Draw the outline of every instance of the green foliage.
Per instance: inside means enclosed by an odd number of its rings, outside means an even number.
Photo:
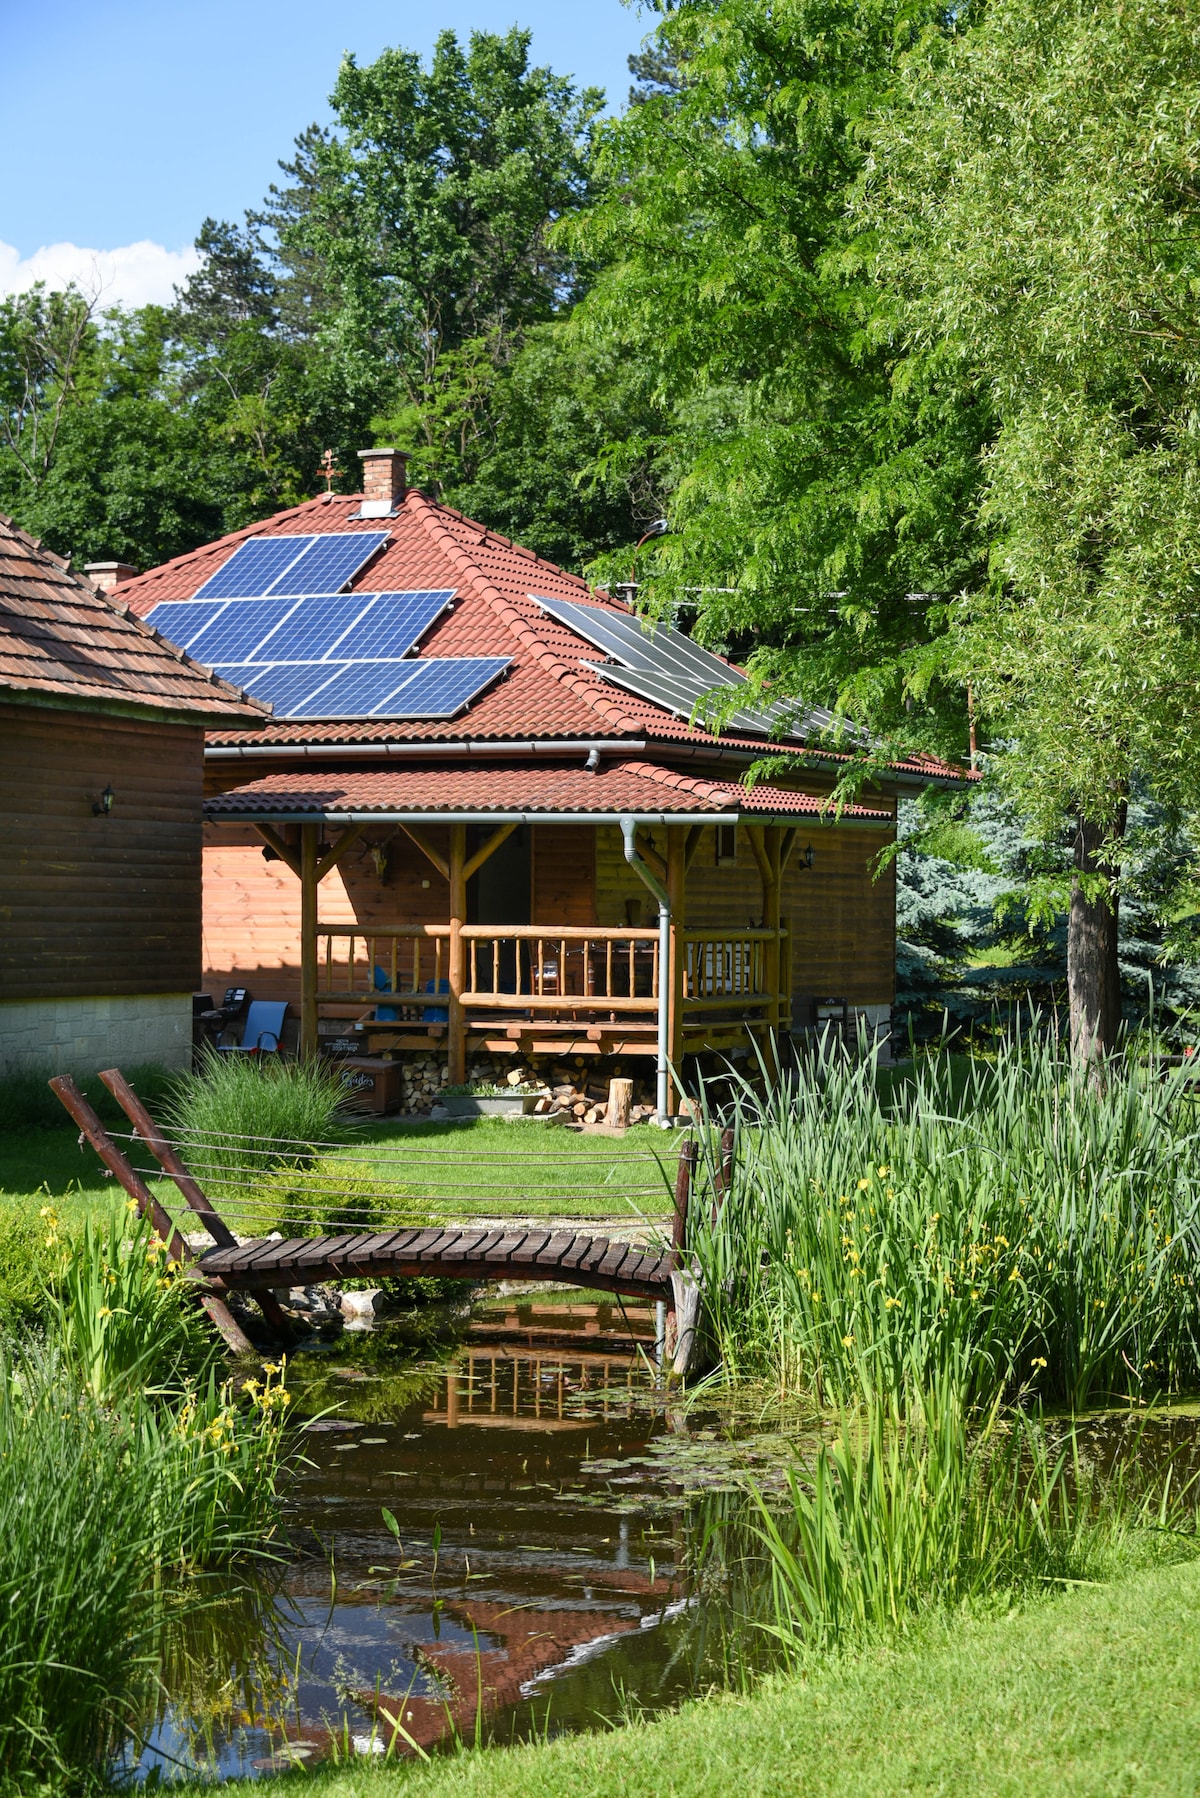
[[[874,275],[892,298],[875,334],[955,358],[963,382],[995,419],[978,514],[990,546],[989,578],[972,581],[951,610],[944,668],[972,684],[980,712],[1021,741],[1007,774],[1042,836],[1056,836],[1065,809],[1119,832],[1121,806],[1136,775],[1164,802],[1195,792],[1193,733],[1183,695],[1197,680],[1194,547],[1200,515],[1195,406],[1200,363],[1194,331],[1194,118],[1200,88],[1195,18],[1146,3],[1098,8],[1069,0],[1006,0],[971,13],[948,40],[931,39],[904,63],[893,111],[873,129],[873,159],[864,218],[877,233]]]
[[[1200,1185],[1193,1170],[1197,1113],[1186,1079],[1159,1080],[1136,1066],[1113,1070],[1102,1091],[1089,1087],[1057,1040],[1003,1040],[992,1062],[972,1062],[960,1093],[945,1054],[923,1059],[885,1101],[870,1058],[854,1059],[833,1047],[760,1102],[748,1090],[740,1097],[737,1178],[715,1225],[699,1212],[696,1240],[712,1322],[730,1372],[768,1372],[784,1387],[847,1403],[870,1390],[897,1396],[951,1378],[966,1400],[989,1405],[998,1393],[1027,1390],[1077,1409],[1108,1399],[1190,1389],[1200,1373],[1200,1294],[1194,1272],[1200,1241]]]
[[[167,1567],[185,1575],[263,1549],[275,1524],[283,1403],[274,1379],[242,1405],[212,1376],[197,1389],[182,1388],[171,1405],[125,1390],[119,1410],[102,1404],[52,1342],[41,1351],[0,1349],[0,1598],[6,1621],[0,1636],[0,1790],[27,1793],[42,1781],[77,1789],[99,1782],[126,1732],[157,1708],[157,1669],[172,1622],[214,1602],[213,1590],[183,1586],[169,1601],[160,1576]]]
[[[285,1166],[265,1175],[236,1198],[228,1214],[235,1228],[257,1235],[276,1228],[286,1236],[311,1236],[349,1231],[367,1231],[426,1222],[429,1214],[428,1204],[405,1193],[397,1182],[354,1160],[332,1155],[319,1155],[303,1166]]]
[[[907,1414],[890,1401],[875,1399],[862,1416],[843,1412],[833,1440],[820,1442],[812,1466],[792,1469],[783,1506],[752,1492],[757,1515],[751,1534],[768,1571],[754,1598],[756,1622],[779,1644],[788,1665],[811,1665],[818,1657],[893,1639],[932,1611],[1009,1609],[1015,1601],[1040,1597],[1048,1584],[1103,1578],[1136,1535],[1173,1526],[1194,1532],[1194,1511],[1167,1480],[1137,1500],[1124,1470],[1106,1485],[1097,1479],[1074,1435],[1055,1448],[1041,1425],[1021,1413],[1006,1423],[993,1411],[982,1428],[969,1423],[956,1392],[943,1388],[921,1395]]]
[[[749,655],[752,672],[811,702],[840,705],[878,728],[957,752],[965,739],[961,689],[944,690],[927,676],[927,645],[941,633],[941,603],[971,575],[980,552],[969,523],[987,411],[961,392],[936,353],[897,364],[868,335],[880,301],[850,207],[868,152],[868,121],[888,100],[904,55],[939,13],[934,7],[791,0],[782,5],[721,1],[671,10],[657,27],[652,50],[672,79],[657,82],[600,140],[601,199],[565,232],[597,264],[596,280],[571,321],[584,343],[643,368],[665,416],[660,428],[611,449],[612,457],[652,467],[674,529],[640,557],[641,600],[655,613],[683,611],[703,640]],[[628,580],[628,567],[615,557],[597,567],[609,579]]]
[[[345,1140],[351,1127],[344,1108],[346,1093],[336,1073],[316,1063],[210,1053],[197,1071],[182,1076],[166,1113],[168,1127],[191,1171],[221,1211],[223,1202],[256,1190],[263,1178],[277,1168],[298,1169],[312,1165],[318,1147]]]
[[[132,1200],[99,1222],[89,1216],[73,1241],[60,1236],[58,1215],[49,1207],[43,1219],[51,1252],[57,1251],[59,1264],[49,1295],[49,1323],[66,1367],[99,1404],[119,1403],[140,1387],[177,1388],[208,1373],[214,1354],[211,1333],[190,1283],[171,1260],[148,1220],[138,1218]]]

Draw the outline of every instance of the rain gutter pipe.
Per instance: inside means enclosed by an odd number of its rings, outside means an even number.
[[[661,1127],[668,1127],[669,1043],[669,1010],[670,984],[668,978],[671,912],[670,900],[667,892],[637,850],[636,836],[639,820],[632,816],[623,816],[620,821],[624,844],[624,858],[659,902],[659,983],[657,1031],[656,1100],[657,1121]]]
[[[447,757],[503,757],[511,755],[548,756],[569,760],[578,754],[627,755],[644,753],[648,746],[646,739],[576,739],[513,741],[509,740],[419,741],[342,744],[332,741],[314,744],[209,745],[204,749],[205,761],[237,759],[341,760],[346,758],[438,760]]]

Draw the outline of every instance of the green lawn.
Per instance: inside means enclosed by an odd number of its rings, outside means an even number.
[[[405,1125],[382,1123],[368,1127],[362,1139],[343,1153],[374,1177],[396,1182],[397,1191],[428,1201],[434,1215],[456,1218],[493,1215],[553,1215],[634,1219],[637,1212],[660,1219],[669,1209],[682,1136],[647,1126],[635,1127],[622,1138],[592,1135],[534,1121],[477,1120],[464,1122]]]
[[[1105,1588],[1078,1589],[1008,1620],[948,1624],[914,1648],[825,1668],[807,1681],[772,1681],[748,1699],[721,1698],[697,1703],[656,1722],[525,1748],[467,1754],[427,1766],[351,1767],[316,1772],[302,1781],[315,1798],[514,1798],[775,1798],[793,1794],[824,1798],[881,1798],[916,1793],[983,1798],[1057,1798],[1088,1794],[1183,1795],[1200,1791],[1200,1564],[1133,1575]],[[237,1783],[224,1790],[247,1795],[263,1788]]]

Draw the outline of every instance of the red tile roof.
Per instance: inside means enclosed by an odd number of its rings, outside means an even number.
[[[619,738],[716,746],[714,734],[591,675],[582,664],[599,660],[599,651],[542,612],[534,596],[565,599],[626,613],[622,605],[590,590],[585,581],[410,488],[392,520],[356,519],[359,497],[321,496],[183,556],[121,586],[121,594],[142,616],[161,601],[191,598],[247,537],[389,528],[391,540],[351,585],[361,591],[454,588],[455,606],[433,625],[421,644],[422,655],[503,655],[512,658],[508,675],[472,705],[466,717],[448,721],[279,721],[238,742],[340,744],[397,741],[484,741]],[[963,771],[931,757],[915,756],[891,765],[896,773],[958,782]],[[762,753],[765,740],[722,735],[720,746]],[[835,751],[817,750],[835,763],[848,759]]]
[[[702,779],[645,761],[618,761],[591,772],[578,763],[525,766],[416,767],[346,772],[281,772],[207,799],[204,813],[213,819],[255,816],[289,817],[354,813],[499,813],[645,815],[663,814],[740,815],[747,819],[821,816],[821,800],[811,795],[762,783],[750,789],[738,782]],[[890,828],[894,821],[888,811],[855,805],[844,807],[840,817]]]
[[[37,699],[81,709],[150,709],[194,723],[261,723],[269,710],[192,661],[73,572],[67,562],[47,551],[0,513],[0,698]]]

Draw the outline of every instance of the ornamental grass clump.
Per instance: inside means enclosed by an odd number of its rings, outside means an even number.
[[[1134,1065],[1116,1064],[1098,1089],[1055,1041],[1031,1036],[1003,1043],[993,1062],[975,1062],[962,1092],[946,1055],[932,1057],[889,1093],[871,1057],[853,1057],[829,1041],[797,1074],[760,1099],[745,1085],[736,1098],[737,1150],[733,1183],[715,1221],[699,1210],[694,1246],[704,1272],[710,1322],[728,1369],[810,1389],[821,1402],[851,1403],[868,1391],[928,1390],[939,1378],[952,1378],[969,1405],[1022,1392],[1071,1407],[1183,1389],[1200,1380],[1200,1184],[1196,1102],[1183,1075],[1160,1080]]]
[[[186,1163],[219,1211],[230,1201],[253,1197],[272,1171],[309,1167],[320,1150],[347,1141],[354,1126],[346,1111],[346,1090],[336,1073],[320,1064],[208,1052],[197,1071],[181,1077],[166,1112],[166,1124]]]

